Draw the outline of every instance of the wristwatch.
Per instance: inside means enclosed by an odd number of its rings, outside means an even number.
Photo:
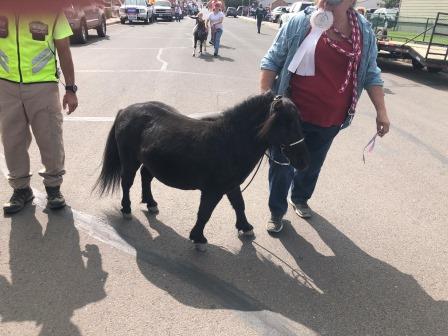
[[[68,91],[70,91],[76,94],[76,93],[78,89],[79,88],[75,85],[67,85],[66,87],[65,85],[65,90]]]

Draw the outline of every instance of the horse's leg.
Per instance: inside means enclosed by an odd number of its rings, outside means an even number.
[[[237,220],[236,223],[236,227],[238,231],[242,231],[244,235],[253,236],[253,227],[247,220],[245,213],[245,205],[240,188],[238,187],[227,193],[227,196],[231,204],[235,211]]]
[[[193,55],[191,56],[195,56],[195,54],[197,46],[197,41],[198,41],[197,37],[197,33],[195,33],[194,36],[194,42],[193,51]]]
[[[146,167],[142,166],[140,170],[141,175],[142,193],[142,203],[146,203],[148,211],[148,212],[156,214],[159,212],[157,205],[158,205],[156,201],[154,199],[152,193],[151,187],[151,183],[153,179],[153,175],[150,172]]]
[[[198,251],[205,251],[205,244],[208,242],[203,233],[206,224],[210,218],[212,213],[216,206],[222,198],[223,194],[203,191],[201,195],[201,199],[199,208],[197,216],[197,220],[195,225],[191,231],[189,238],[193,241]]]
[[[122,212],[124,218],[128,219],[132,219],[131,210],[131,203],[129,195],[130,189],[132,187],[136,173],[141,164],[141,163],[136,160],[132,160],[128,159],[122,163],[122,171],[121,176],[122,180],[121,182],[123,195],[121,204],[122,206],[121,212]]]

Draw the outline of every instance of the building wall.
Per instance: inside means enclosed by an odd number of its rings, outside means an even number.
[[[400,17],[410,17],[431,18],[435,18],[438,12],[443,12],[448,13],[448,0],[424,0],[426,1],[418,0],[401,0],[400,11]]]

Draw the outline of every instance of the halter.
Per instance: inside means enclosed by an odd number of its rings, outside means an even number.
[[[265,154],[268,158],[268,159],[277,164],[283,166],[287,166],[291,165],[291,163],[289,159],[284,153],[284,149],[290,147],[292,147],[302,142],[306,139],[302,138],[297,141],[290,144],[284,145],[280,145],[280,148],[283,155],[286,158],[287,162],[280,162],[272,158],[269,154],[265,152]]]
[[[287,161],[288,162],[280,162],[274,159],[268,154],[265,151],[265,154],[269,159],[270,160],[275,163],[282,166],[287,166],[291,165],[291,163],[289,159],[284,153],[284,149],[287,148],[295,146],[301,143],[305,140],[303,136],[302,138],[296,141],[289,144],[281,144],[280,147],[282,153],[285,157]],[[271,111],[272,111],[277,103],[282,99],[282,95],[276,95],[271,105]]]

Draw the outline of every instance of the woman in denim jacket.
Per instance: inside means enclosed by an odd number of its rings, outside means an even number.
[[[296,171],[290,166],[280,165],[270,160],[269,181],[270,190],[269,203],[271,218],[267,225],[268,232],[280,232],[283,227],[282,219],[287,210],[287,194],[291,187],[291,197],[289,201],[298,215],[303,218],[309,218],[312,214],[307,202],[312,196],[320,171],[332,142],[339,130],[348,126],[352,121],[357,101],[365,88],[377,112],[376,124],[378,136],[383,136],[388,132],[390,126],[384,101],[383,82],[380,76],[381,72],[376,63],[377,51],[375,35],[366,19],[352,10],[356,0],[320,0],[318,6],[332,12],[334,17],[333,26],[319,37],[315,52],[315,76],[304,76],[289,72],[288,68],[298,49],[311,30],[310,15],[315,9],[297,14],[279,31],[271,47],[261,61],[261,69],[260,88],[262,92],[271,90],[281,95],[288,95],[296,104],[301,114],[306,143],[311,155],[310,166],[304,171]],[[273,147],[271,151],[271,158],[278,162],[287,161],[279,148]]]

